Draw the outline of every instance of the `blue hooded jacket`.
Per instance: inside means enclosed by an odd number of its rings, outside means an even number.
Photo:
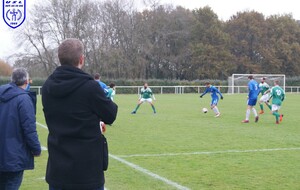
[[[18,87],[13,83],[0,86],[0,171],[13,172],[25,170],[34,168],[34,155],[40,155],[41,151],[41,148],[36,129],[35,118],[35,112],[34,108],[33,101],[28,92]]]

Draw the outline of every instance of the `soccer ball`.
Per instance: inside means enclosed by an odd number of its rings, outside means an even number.
[[[208,109],[207,108],[203,108],[202,111],[203,113],[207,113],[208,111]]]

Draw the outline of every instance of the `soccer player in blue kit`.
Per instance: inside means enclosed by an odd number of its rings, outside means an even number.
[[[259,118],[257,112],[254,106],[255,106],[257,102],[257,98],[260,91],[259,85],[258,84],[254,79],[252,75],[251,75],[247,78],[249,79],[248,86],[248,92],[249,90],[248,97],[247,108],[246,112],[246,116],[245,120],[242,121],[242,123],[249,123],[249,119],[251,111],[251,109],[255,117],[255,123],[256,121],[257,123]]]
[[[200,99],[201,98],[207,93],[210,92],[211,94],[212,100],[211,104],[211,108],[214,112],[216,114],[215,117],[219,117],[221,113],[219,111],[217,105],[219,100],[219,96],[216,94],[219,94],[221,99],[223,99],[223,97],[221,93],[216,87],[212,85],[208,82],[205,83],[206,89],[203,93],[203,94],[200,95]]]

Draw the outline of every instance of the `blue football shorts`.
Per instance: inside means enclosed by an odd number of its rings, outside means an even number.
[[[217,105],[219,100],[218,98],[213,98],[211,104],[212,105]]]
[[[255,106],[257,102],[257,99],[248,99],[247,105],[250,106]]]

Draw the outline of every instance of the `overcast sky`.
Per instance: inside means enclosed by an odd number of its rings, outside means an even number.
[[[300,14],[298,2],[297,0],[160,0],[160,4],[167,4],[180,5],[184,7],[189,9],[200,8],[207,6],[211,7],[214,12],[218,15],[219,19],[226,21],[233,15],[239,12],[255,10],[256,11],[262,13],[266,16],[277,14],[292,14],[294,19],[300,20]],[[12,54],[19,49],[14,45],[17,39],[13,39],[13,35],[12,34],[18,30],[22,30],[22,25],[16,29],[10,29],[4,22],[2,16],[2,0],[1,1],[1,8],[0,31],[0,59],[6,59],[7,56]],[[27,11],[36,1],[44,1],[42,0],[27,0]],[[143,0],[135,0],[137,6],[143,6]],[[31,16],[27,14],[27,19]]]

